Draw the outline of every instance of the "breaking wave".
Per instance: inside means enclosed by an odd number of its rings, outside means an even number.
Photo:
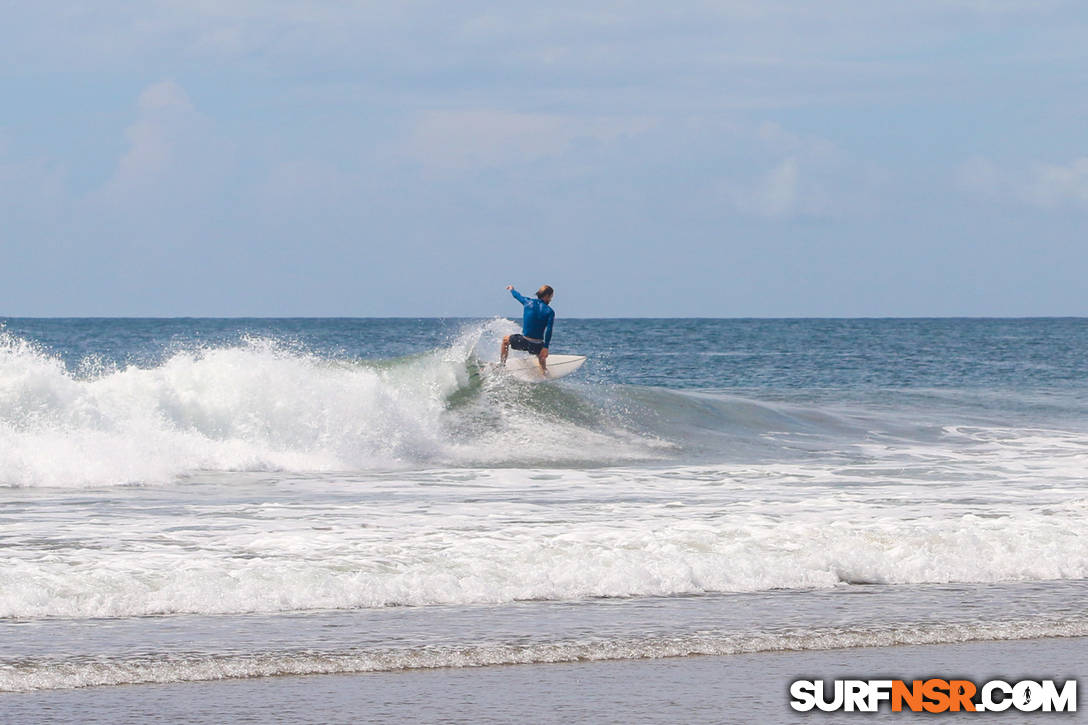
[[[666,444],[628,429],[622,411],[553,385],[538,390],[497,379],[480,380],[475,360],[497,350],[497,341],[511,323],[497,320],[469,327],[448,346],[407,358],[373,361],[330,359],[272,339],[245,339],[238,345],[178,351],[159,365],[101,369],[89,363],[73,374],[60,358],[6,332],[0,338],[0,485],[74,487],[166,482],[193,471],[311,471],[360,470],[403,465],[468,465],[612,463],[657,457]]]

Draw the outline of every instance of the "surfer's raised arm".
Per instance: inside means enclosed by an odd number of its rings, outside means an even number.
[[[512,296],[522,304],[525,305],[530,301],[515,290],[512,285],[507,285],[506,289],[511,292]]]

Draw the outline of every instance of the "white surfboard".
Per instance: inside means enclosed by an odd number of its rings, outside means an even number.
[[[545,382],[561,378],[574,372],[582,366],[587,358],[579,355],[550,355],[547,359],[547,374],[542,373],[537,356],[521,356],[515,357],[511,354],[504,367],[496,363],[484,363],[483,371],[489,374],[497,372],[506,374],[522,382],[535,383]]]

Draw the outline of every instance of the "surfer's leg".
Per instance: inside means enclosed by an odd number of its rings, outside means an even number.
[[[508,335],[503,338],[501,347],[500,364],[505,364],[508,355],[510,336]]]
[[[530,346],[530,353],[536,355],[542,374],[547,375],[547,369],[546,360],[548,355],[547,348],[544,348],[542,343],[532,343]]]

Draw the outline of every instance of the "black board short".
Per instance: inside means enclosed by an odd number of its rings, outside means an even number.
[[[537,356],[543,348],[543,342],[536,342],[532,341],[520,334],[514,334],[509,336],[510,347],[516,350],[521,350]]]

